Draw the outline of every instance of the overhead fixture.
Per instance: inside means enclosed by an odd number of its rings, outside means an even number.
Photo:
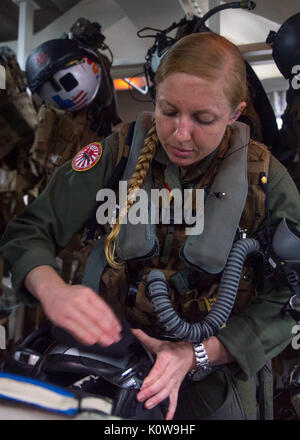
[[[122,78],[114,79],[114,86],[116,91],[126,90],[131,89],[135,89],[141,93],[145,95],[148,93],[148,87],[145,76],[139,76],[141,77],[126,78]]]

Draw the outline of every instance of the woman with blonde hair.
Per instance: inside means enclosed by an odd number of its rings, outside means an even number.
[[[293,322],[288,314],[282,320],[278,314],[290,296],[289,290],[266,279],[257,282],[254,268],[247,260],[244,264],[237,295],[230,317],[216,334],[197,341],[177,337],[180,333],[166,336],[166,331],[149,297],[149,274],[155,269],[161,270],[167,281],[170,300],[176,312],[185,322],[196,323],[206,316],[216,299],[221,276],[231,249],[240,231],[254,237],[267,227],[272,233],[284,216],[299,232],[299,194],[286,170],[272,157],[266,147],[250,139],[248,126],[236,122],[246,106],[247,88],[245,63],[237,47],[223,37],[210,32],[185,36],[170,49],[161,62],[156,77],[156,102],[154,115],[143,115],[136,120],[128,161],[121,180],[128,182],[128,192],[115,223],[102,240],[105,263],[99,265],[99,278],[94,289],[81,285],[66,285],[59,275],[55,256],[87,222],[95,210],[97,192],[107,186],[122,156],[123,145],[117,132],[100,144],[89,145],[58,171],[43,194],[24,213],[9,224],[1,243],[1,249],[11,272],[14,286],[27,301],[39,300],[51,322],[71,332],[82,343],[108,346],[120,340],[121,324],[118,317],[124,317],[131,325],[135,334],[156,356],[156,361],[137,396],[146,408],[152,408],[168,397],[170,405],[165,419],[257,419],[256,376],[266,363],[284,349],[290,342]],[[202,190],[204,194],[204,227],[195,235],[187,235],[187,225],[169,222],[130,222],[130,214],[138,203],[140,191],[149,196],[153,189],[168,190],[172,207],[178,189]]]

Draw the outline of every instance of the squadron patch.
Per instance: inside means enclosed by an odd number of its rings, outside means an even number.
[[[79,151],[74,158],[72,162],[72,168],[76,171],[85,171],[93,167],[98,162],[102,155],[102,147],[100,143],[95,142],[90,144],[89,144]]]

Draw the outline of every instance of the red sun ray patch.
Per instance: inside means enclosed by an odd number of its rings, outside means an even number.
[[[93,167],[98,162],[102,155],[102,147],[100,143],[95,142],[90,144],[89,144],[83,148],[77,153],[72,162],[72,168],[76,171],[85,171]]]

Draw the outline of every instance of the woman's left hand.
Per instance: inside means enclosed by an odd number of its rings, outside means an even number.
[[[134,329],[133,332],[138,339],[153,353],[156,354],[156,361],[147,377],[145,378],[137,397],[140,402],[145,401],[145,408],[151,409],[169,396],[169,407],[165,419],[170,421],[173,417],[177,406],[178,392],[182,382],[187,373],[192,369],[194,362],[194,351],[191,343],[183,341],[175,342],[160,340],[150,337],[139,329]]]

